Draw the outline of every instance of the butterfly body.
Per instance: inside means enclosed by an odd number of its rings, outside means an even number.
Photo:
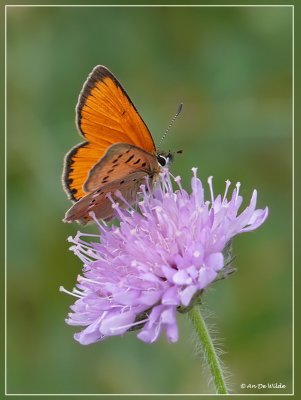
[[[123,88],[111,72],[105,66],[97,66],[93,70],[86,81],[80,94],[76,110],[76,120],[79,131],[86,141],[76,146],[66,155],[63,176],[63,182],[65,190],[74,204],[66,213],[64,221],[71,222],[75,220],[84,224],[90,220],[89,212],[93,211],[97,217],[107,220],[113,217],[112,199],[123,206],[134,201],[141,185],[147,176],[151,186],[161,170],[171,158],[171,154],[157,153],[153,139],[146,125]]]

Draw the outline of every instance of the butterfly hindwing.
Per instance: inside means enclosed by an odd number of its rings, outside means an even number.
[[[130,204],[136,199],[136,196],[141,184],[145,183],[145,179],[148,174],[144,172],[135,172],[122,179],[120,179],[104,185],[96,190],[86,195],[72,206],[66,213],[64,221],[69,222],[76,220],[84,225],[91,220],[88,212],[94,212],[97,219],[101,218],[108,220],[114,217],[115,213],[112,207],[112,203],[109,197],[118,202],[122,208],[125,204],[116,193],[117,189],[121,193],[122,197]],[[150,184],[152,184],[152,178],[150,178]]]
[[[76,120],[79,131],[86,140],[86,142],[80,144],[72,149],[66,156],[63,177],[65,189],[71,199],[78,200],[83,197],[86,193],[83,186],[88,177],[89,172],[94,165],[103,157],[106,151],[112,144],[121,143],[127,143],[141,148],[145,151],[154,154],[155,152],[155,146],[151,135],[147,127],[126,92],[118,81],[110,71],[105,66],[96,66],[91,73],[86,81],[80,94],[76,110]]]
[[[146,152],[140,148],[126,143],[119,143],[111,146],[100,161],[93,166],[89,173],[88,178],[84,185],[84,191],[89,192],[96,190],[99,186],[120,179],[122,183],[122,179],[131,174],[138,171],[143,171],[149,175],[152,176],[160,171],[160,167],[158,162],[156,156]]]
[[[81,198],[87,194],[83,189],[83,184],[86,180],[91,167],[99,161],[99,157],[95,151],[95,147],[93,143],[85,142],[76,146],[69,151],[65,157],[63,179],[63,184],[64,188],[68,195],[71,200],[77,200]],[[106,149],[102,150],[105,152]]]

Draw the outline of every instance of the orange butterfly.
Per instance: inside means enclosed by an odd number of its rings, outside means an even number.
[[[115,199],[114,195],[117,189],[129,203],[133,203],[140,186],[148,175],[151,184],[155,180],[161,170],[172,158],[172,153],[157,153],[153,139],[147,127],[124,89],[111,72],[105,66],[96,66],[88,77],[79,96],[78,103],[76,107],[76,121],[79,132],[87,140],[73,148],[65,155],[63,178],[64,189],[74,204],[66,213],[64,221],[69,222],[76,220],[85,225],[90,219],[89,212],[93,211],[97,218],[110,219],[115,216],[109,196]],[[124,206],[123,202],[118,198],[119,205]]]

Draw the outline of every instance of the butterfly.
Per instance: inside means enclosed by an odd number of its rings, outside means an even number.
[[[157,152],[152,136],[150,132],[125,90],[113,74],[104,66],[99,65],[94,68],[88,77],[81,90],[76,108],[76,124],[79,132],[86,140],[72,148],[66,155],[64,160],[63,185],[68,196],[74,203],[65,215],[64,222],[78,221],[80,223],[85,224],[91,220],[89,213],[93,212],[97,219],[111,220],[115,215],[112,205],[112,200],[116,201],[123,207],[128,203],[132,204],[135,200],[140,187],[148,176],[151,187],[164,167],[166,167],[173,157],[172,153]]]

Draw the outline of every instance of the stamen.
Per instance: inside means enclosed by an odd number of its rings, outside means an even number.
[[[89,265],[91,262],[96,261],[84,255],[78,247],[73,246],[69,249],[72,250],[76,256],[77,256],[82,260],[85,265]]]
[[[163,197],[165,196],[166,192],[170,192],[171,185],[170,178],[166,173],[166,171],[162,171],[160,175],[160,185],[162,189],[162,193]]]
[[[87,251],[91,250],[92,246],[90,243],[84,242],[80,243],[75,241],[75,246],[70,247],[76,247],[80,249],[84,252],[89,252]]]
[[[174,180],[175,182],[178,186],[181,193],[182,193],[183,189],[181,183],[181,176],[175,176],[177,177],[173,176],[170,172],[170,174]]]
[[[102,232],[105,232],[105,227],[107,227],[107,225],[105,221],[103,219],[101,224],[98,219],[96,217],[95,213],[91,211],[90,213],[89,211],[89,216],[93,219],[96,224]]]
[[[236,184],[237,191],[236,192],[235,204],[237,202],[238,196],[239,195],[239,191],[241,184],[242,183],[238,182]]]
[[[86,234],[82,234],[82,236],[95,237],[99,238],[99,234],[97,235],[98,234],[94,234],[84,233]]]
[[[110,191],[107,195],[107,197],[110,201],[112,203],[112,207],[122,220],[124,219],[124,215],[121,211],[120,208],[120,204],[113,199],[111,194]]]
[[[87,278],[84,277],[80,275],[78,275],[77,279],[78,283],[86,282],[91,283],[98,285],[104,285],[101,282],[97,281]]]
[[[74,250],[73,247],[76,247],[77,250],[81,252],[81,254],[86,255],[93,258],[95,260],[96,260],[100,259],[100,255],[99,251],[95,250],[90,243],[89,245],[86,244],[79,244],[76,246],[72,246],[70,249]],[[92,260],[93,259],[89,260],[92,261]]]
[[[138,325],[148,322],[148,319],[143,319],[145,320],[138,321],[134,323],[129,324],[121,326],[115,328],[111,328],[110,331],[113,332],[124,329],[125,328],[127,329],[132,327]]]
[[[85,245],[91,247],[90,243],[82,239],[83,238],[86,236],[84,233],[78,232],[77,233],[73,240],[74,243],[77,244]]]
[[[72,293],[80,295],[82,297],[84,297],[84,293],[80,290],[75,287],[75,288],[72,289]]]
[[[212,182],[213,178],[213,176],[210,176],[207,181],[209,185],[211,197],[211,202],[213,205],[214,201],[214,195]]]
[[[175,182],[179,185],[180,185],[181,181],[181,176],[177,175],[179,176],[173,177]]]
[[[172,182],[170,178],[171,176],[175,181],[175,177],[170,173],[170,171],[166,168],[164,172],[165,173],[164,175],[164,179],[167,183],[168,188],[168,192],[173,192],[173,187]]]
[[[223,197],[222,204],[226,201],[227,201],[226,197],[228,192],[228,188],[230,187],[231,183],[229,180],[226,180],[226,185],[225,192]]]
[[[115,194],[115,196],[121,200],[126,204],[128,208],[132,208],[131,204],[127,201],[127,200],[122,194],[120,190],[116,190],[114,194]]]
[[[78,295],[65,289],[63,286],[60,286],[59,289],[60,292],[63,292],[70,295],[74,297],[81,298],[84,296],[82,295]]]

